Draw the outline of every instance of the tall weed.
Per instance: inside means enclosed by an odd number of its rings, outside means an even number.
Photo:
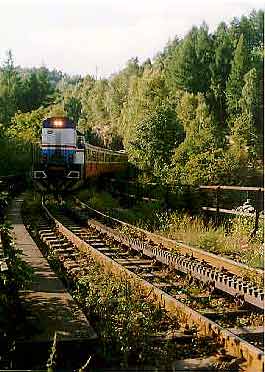
[[[167,237],[208,251],[213,253],[226,255],[236,260],[254,267],[263,267],[263,260],[264,222],[260,220],[260,225],[255,237],[251,237],[254,225],[254,220],[246,217],[236,217],[229,220],[229,224],[223,224],[216,228],[212,222],[206,223],[202,217],[193,217],[186,214],[180,214],[175,212],[165,218],[164,214],[160,215],[161,224],[157,232]]]

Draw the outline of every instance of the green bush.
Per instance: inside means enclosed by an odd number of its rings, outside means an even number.
[[[0,140],[0,176],[10,175],[17,174],[25,173],[30,171],[32,163],[32,156],[31,145],[22,141],[19,141],[15,139],[10,139],[1,137]]]
[[[202,249],[215,253],[222,251],[222,247],[224,236],[222,231],[218,230],[209,230],[202,233],[198,240],[197,246]]]
[[[110,193],[104,192],[99,193],[95,192],[90,198],[88,202],[92,208],[100,210],[106,210],[116,208],[120,207],[118,201],[114,199],[111,195]]]

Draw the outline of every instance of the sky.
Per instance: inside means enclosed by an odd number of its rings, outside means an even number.
[[[8,49],[12,50],[16,64],[25,67],[40,66],[44,65],[50,69],[56,69],[70,74],[93,75],[99,77],[107,77],[123,68],[130,58],[138,57],[140,62],[153,57],[175,36],[183,37],[194,25],[200,25],[204,20],[212,32],[221,21],[229,22],[235,17],[249,14],[252,9],[264,9],[264,0],[130,0],[0,0],[0,63],[5,59],[5,54]]]

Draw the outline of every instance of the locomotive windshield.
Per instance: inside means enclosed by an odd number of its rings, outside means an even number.
[[[67,118],[63,117],[51,117],[53,118],[49,118],[43,121],[43,128],[59,128],[57,129],[64,128],[71,128],[75,129],[75,125],[73,121]]]

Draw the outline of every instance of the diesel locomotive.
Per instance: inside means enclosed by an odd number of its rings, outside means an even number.
[[[113,172],[123,169],[126,165],[127,161],[127,155],[122,152],[117,152],[91,145],[85,142],[84,135],[77,130],[74,122],[70,119],[66,117],[52,117],[44,120],[42,126],[40,156],[34,165],[33,176],[35,180],[59,181],[68,180],[76,181],[84,180],[92,176],[96,176],[104,173]]]
[[[39,168],[33,171],[33,178],[38,179],[55,178],[80,179],[82,175],[84,164],[84,136],[76,130],[75,123],[70,119],[63,117],[52,117],[43,121],[42,128]]]

